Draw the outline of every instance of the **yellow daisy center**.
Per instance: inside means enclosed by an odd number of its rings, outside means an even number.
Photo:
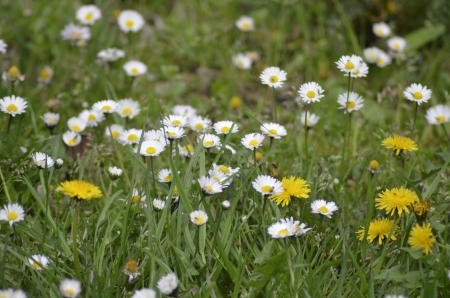
[[[306,121],[306,124],[310,124],[311,122],[310,118],[309,120],[308,118]]]
[[[371,169],[376,170],[379,168],[379,164],[376,160],[372,160],[371,162],[370,160],[369,166]]]
[[[347,108],[351,109],[355,107],[355,102],[353,101],[348,101],[347,106]]]
[[[203,125],[200,123],[199,123],[195,125],[195,129],[198,130],[203,130]]]
[[[313,91],[311,90],[307,92],[306,95],[308,98],[312,98],[316,97],[316,93]]]
[[[174,125],[181,125],[181,121],[179,120],[173,120],[172,123]]]
[[[277,76],[276,75],[272,75],[271,77],[270,75],[269,81],[272,83],[277,83],[279,80]]]
[[[380,64],[382,64],[384,60],[381,58],[379,58],[377,62]]]
[[[68,142],[69,145],[75,145],[77,142],[77,140],[75,139],[70,139]]]
[[[112,134],[113,138],[116,138],[121,134],[117,131],[113,131]]]
[[[93,14],[92,13],[87,13],[89,14],[86,14],[85,18],[88,22],[89,21],[93,19]]]
[[[383,35],[384,31],[382,29],[378,29],[376,30],[377,34],[382,35]]]
[[[416,91],[415,93],[414,91],[413,98],[417,100],[421,100],[423,97],[422,93],[418,91]]]
[[[370,54],[369,56],[371,59],[375,59],[375,55],[374,54]]]
[[[236,62],[238,66],[243,67],[244,67],[244,63],[240,60],[239,60]]]
[[[140,73],[139,72],[137,68],[132,68],[131,71],[131,73],[136,74]]]
[[[88,121],[93,121],[97,120],[96,116],[94,114],[90,114],[88,118]]]
[[[243,27],[241,28],[247,30],[251,28],[251,27],[250,23],[243,23],[241,26]]]
[[[353,73],[354,75],[358,75],[360,72],[360,70],[358,69],[354,72]]]
[[[165,177],[164,176],[164,181],[169,182],[167,181],[172,181],[172,177],[173,176],[169,175]]]
[[[48,121],[50,123],[54,123],[55,119],[54,121],[54,118],[48,118],[47,122]],[[0,298],[1,298],[1,297],[0,296]]]
[[[40,74],[40,78],[45,79],[47,79],[51,77],[51,73],[45,68],[42,70],[41,70]]]
[[[18,107],[14,104],[9,104],[7,107],[7,111],[10,112],[16,112],[18,111]]]
[[[139,137],[135,134],[130,134],[127,139],[130,141],[136,141],[138,138]]]
[[[213,191],[213,188],[210,186],[206,186],[206,189],[211,192]]]
[[[221,166],[220,166],[218,170],[223,173],[227,174],[230,173],[230,170],[227,166],[223,165]]]
[[[134,203],[138,203],[140,199],[140,196],[138,195],[136,195],[132,197],[133,204]]]
[[[322,213],[326,213],[329,212],[328,208],[326,206],[322,206],[318,208],[318,211]]]
[[[65,292],[70,295],[73,295],[75,293],[73,289],[66,289]]]
[[[223,133],[228,133],[230,130],[230,128],[228,127],[222,127],[221,130]]]
[[[289,234],[288,230],[286,229],[280,229],[282,230],[278,231],[277,235],[281,236],[285,236]]]
[[[153,147],[149,147],[146,149],[146,153],[149,154],[155,154],[157,150],[155,150],[157,149]]]
[[[445,121],[445,120],[444,116],[438,116],[437,118],[436,116],[436,121],[440,123]]]
[[[175,137],[176,136],[176,132],[168,132],[166,133],[170,136],[168,137]]]
[[[107,111],[111,110],[111,107],[108,105],[104,105],[106,106],[103,106],[101,110],[103,111]]]
[[[266,185],[261,188],[262,192],[263,192],[267,193],[272,191],[272,187],[268,185]]]
[[[205,223],[204,218],[200,217],[195,217],[194,220],[197,224],[201,224]]]
[[[204,146],[205,146],[209,147],[214,145],[215,144],[211,141],[204,141]]]
[[[219,177],[213,177],[213,178],[215,181],[220,182],[220,181]]]
[[[18,214],[16,212],[12,211],[8,213],[7,216],[8,220],[12,221],[17,219],[18,218]]]
[[[134,22],[131,20],[127,20],[125,23],[126,27],[131,28],[134,26]]]
[[[349,62],[346,62],[345,67],[345,69],[350,70],[355,68],[355,66],[351,61],[347,61]]]
[[[38,262],[34,262],[30,265],[34,268],[37,269],[41,269],[42,267],[42,265]]]
[[[132,115],[132,111],[131,108],[125,108],[122,110],[122,114],[127,116],[131,116]]]
[[[268,133],[271,135],[277,135],[278,133],[276,129],[270,129],[269,131],[268,129]]]
[[[249,143],[250,146],[254,146],[258,145],[258,141],[256,140],[251,140]]]
[[[72,129],[77,132],[81,130],[80,126],[76,125],[74,125],[73,124]]]
[[[394,46],[394,48],[398,50],[399,48],[400,50],[400,45],[397,43],[396,43],[392,46]]]

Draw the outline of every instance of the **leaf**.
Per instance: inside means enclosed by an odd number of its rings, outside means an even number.
[[[440,232],[444,231],[446,227],[446,226],[433,219],[431,219],[431,223],[434,229],[435,229]]]
[[[418,259],[422,258],[423,254],[423,249],[421,248],[403,247],[400,249],[403,250],[409,253],[409,254],[412,258],[417,260]]]
[[[259,264],[264,262],[265,260],[271,256],[272,249],[274,241],[269,241],[263,248],[261,252],[259,253],[254,262],[255,264]]]
[[[258,297],[261,292],[265,287],[272,277],[273,277],[280,271],[284,268],[287,261],[287,253],[283,252],[279,254],[266,260],[265,264],[255,269],[250,279],[249,285],[253,288],[251,289],[252,293],[252,297]]]
[[[436,39],[445,33],[445,26],[441,24],[436,25],[428,26],[417,29],[405,36],[407,43],[406,53],[415,51],[416,50],[430,42]]]

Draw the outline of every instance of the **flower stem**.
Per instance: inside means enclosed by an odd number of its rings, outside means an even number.
[[[306,173],[308,173],[308,152],[307,139],[308,134],[307,119],[307,109],[305,109],[304,128],[304,139],[305,159],[305,163]]]
[[[276,88],[272,88],[272,97],[273,103],[274,119],[275,123],[278,123],[277,118],[276,102],[275,89]]]
[[[9,133],[10,128],[12,121],[12,116],[10,113],[7,127],[7,129],[6,133]]]
[[[258,222],[258,226],[255,232],[255,234],[252,242],[251,247],[253,247],[259,234],[262,222],[265,221],[265,215],[266,201],[269,199],[262,195],[262,199],[263,201],[262,203],[261,216],[260,220]]]
[[[447,139],[450,141],[450,136],[449,136],[445,127],[445,124],[444,123],[441,125],[444,131],[444,133]]]
[[[117,159],[119,162],[120,167],[124,170],[123,173],[125,177],[127,184],[128,188],[131,184],[131,183],[127,173],[128,172],[123,169],[125,169],[123,164],[122,159],[117,148],[117,145],[114,139],[112,132],[110,123],[109,114],[104,114],[107,121],[107,125],[110,135],[110,139],[114,149],[114,151],[116,154]]]
[[[154,164],[153,157],[150,157],[150,165],[152,173],[153,190],[152,192],[153,196],[153,200],[155,198],[157,198],[156,185],[156,179],[154,171]]]
[[[347,130],[349,125],[348,120],[348,118],[346,118],[345,121],[344,140],[344,144],[342,148],[341,161],[341,170],[340,168],[341,175],[341,177],[344,173],[346,161],[346,153],[348,137],[348,132]],[[351,77],[349,73],[348,80],[348,86],[346,100],[346,106],[344,110],[347,110],[347,114],[348,112],[348,103],[351,87]]]
[[[253,150],[253,155],[254,159],[255,167],[257,166],[256,151],[255,147]]]
[[[4,191],[9,203],[13,202],[11,200],[11,199],[6,183],[0,166],[0,176],[1,178]]]
[[[413,123],[411,129],[411,138],[413,138],[415,125],[417,113],[418,107],[418,103],[416,103],[414,114]]]
[[[71,232],[72,232],[73,252],[73,263],[76,275],[79,280],[81,280],[78,252],[77,241],[78,222],[79,218],[79,206],[75,206],[74,215],[72,223],[72,228]]]

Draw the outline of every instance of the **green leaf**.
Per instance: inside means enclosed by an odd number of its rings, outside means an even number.
[[[406,53],[414,51],[425,45],[430,42],[436,39],[445,33],[445,26],[441,24],[436,25],[428,26],[417,29],[405,36],[407,43]]]
[[[401,250],[408,252],[410,256],[414,259],[420,259],[423,255],[423,249],[421,248],[403,247],[402,246]]]
[[[252,293],[251,297],[258,297],[272,277],[273,277],[285,267],[287,261],[288,255],[284,252],[279,254],[266,260],[265,264],[255,269],[250,279],[249,285],[253,288],[251,288]]]
[[[259,253],[254,262],[255,264],[259,264],[264,262],[265,260],[271,256],[272,249],[274,241],[269,241],[263,248],[261,252]]]
[[[440,232],[444,231],[446,227],[446,226],[433,219],[431,219],[431,223],[434,229],[435,229]]]

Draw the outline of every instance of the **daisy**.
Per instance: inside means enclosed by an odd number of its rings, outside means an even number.
[[[100,19],[102,16],[102,14],[100,10],[97,6],[93,5],[82,5],[76,12],[76,19],[81,23],[85,25],[92,25],[94,24],[96,20]]]
[[[211,134],[203,134],[199,136],[197,140],[199,143],[203,144],[204,148],[209,149],[215,147],[221,147],[221,143],[220,138],[215,135]]]
[[[232,56],[232,61],[235,66],[240,69],[244,69],[243,70],[251,68],[252,62],[252,61],[249,57],[244,54],[240,53],[239,53],[236,55]]]
[[[307,112],[306,113],[306,123],[308,127],[311,127],[315,126],[318,122],[320,118],[320,117],[313,113]],[[301,112],[303,113],[300,116],[300,120],[304,126],[305,124],[305,112]]]
[[[54,165],[54,161],[51,157],[46,154],[42,152],[37,152],[31,155],[31,156],[35,164],[39,169],[50,168]]]
[[[443,105],[438,105],[429,109],[428,109],[425,116],[429,124],[436,125],[444,124],[445,123],[450,122],[450,107]]]
[[[236,152],[236,150],[230,146],[229,145],[225,145],[225,148],[231,151],[231,154],[235,154]]]
[[[221,204],[222,208],[227,209],[229,209],[231,205],[230,201],[228,200],[223,200]]]
[[[403,154],[404,151],[413,151],[418,150],[417,144],[411,139],[403,136],[394,135],[394,136],[387,137],[387,138],[383,140],[381,145],[387,148],[388,149],[393,149],[395,153],[397,156],[401,153]]]
[[[160,142],[151,140],[150,141],[146,141],[142,142],[141,146],[140,153],[142,156],[149,156],[153,157],[157,156],[162,152],[164,151],[165,147],[165,145]]]
[[[380,167],[379,169],[379,164],[377,160],[371,160],[367,169],[369,171],[373,174],[381,172]]]
[[[257,52],[253,51],[248,51],[250,52],[246,52],[245,55],[253,62],[255,62],[259,60],[259,54]]]
[[[130,76],[134,77],[142,75],[146,73],[147,71],[147,66],[143,63],[139,61],[135,60],[133,60],[126,62],[123,66],[123,67],[127,75]]]
[[[131,99],[123,99],[116,102],[118,103],[118,107],[116,111],[122,118],[127,118],[132,119],[141,112],[140,107],[140,106],[138,102]]]
[[[362,63],[362,58],[358,56],[354,55],[350,56],[343,56],[336,62],[335,62],[339,70],[346,73],[351,73],[360,68],[360,64]]]
[[[60,169],[63,166],[64,162],[62,158],[57,158],[54,164],[54,166],[56,169]]]
[[[252,183],[253,188],[258,192],[265,196],[282,193],[283,191],[282,183],[276,179],[268,175],[258,175],[254,181]]]
[[[130,282],[134,279],[140,275],[141,275],[141,271],[139,267],[137,262],[134,260],[129,260],[125,265],[122,270],[122,273],[129,276],[128,282]]]
[[[162,120],[161,123],[166,126],[185,127],[189,124],[189,120],[188,117],[180,115],[169,115]]]
[[[190,219],[193,224],[200,226],[206,224],[207,220],[208,222],[208,217],[206,213],[204,211],[200,210],[197,210],[190,213]]]
[[[208,171],[208,175],[213,179],[222,184],[223,188],[227,188],[232,182],[232,176],[228,176],[221,172],[217,170],[212,169]]]
[[[361,61],[361,62],[357,68],[351,72],[350,73],[346,73],[345,76],[347,76],[350,74],[351,77],[355,78],[362,77],[366,77],[368,73],[369,69],[366,63],[365,63]]]
[[[273,238],[277,239],[278,238],[284,238],[289,237],[294,235],[296,231],[296,227],[288,222],[279,220],[281,221],[273,224],[269,227],[267,231],[269,235]]]
[[[123,10],[119,15],[117,19],[119,27],[123,32],[127,33],[131,31],[132,32],[136,32],[140,30],[145,25],[145,21],[141,14],[133,10]]]
[[[281,224],[282,223],[286,223],[285,224],[292,227],[288,230],[291,230],[293,226],[294,229],[294,235],[292,236],[301,236],[313,228],[306,228],[306,224],[302,223],[301,225],[299,220],[294,221],[293,217],[289,217],[291,218],[280,219]]]
[[[146,288],[142,288],[144,289],[136,290],[134,293],[131,297],[132,298],[156,298],[156,292],[152,289]]]
[[[242,31],[251,31],[255,30],[254,22],[253,18],[246,16],[241,16],[236,22],[235,24],[238,29]]]
[[[278,88],[282,86],[284,81],[286,80],[286,77],[287,73],[279,68],[277,67],[269,67],[264,70],[260,76],[260,78],[262,82],[262,84],[268,85],[269,87]]]
[[[7,45],[1,38],[0,41],[0,52],[4,54],[6,54],[7,50],[5,49],[7,49]]]
[[[319,102],[321,98],[325,96],[321,94],[325,91],[321,88],[321,86],[314,82],[304,83],[299,89],[298,92],[302,101],[308,104],[312,102]]]
[[[8,203],[10,204],[4,206],[0,211],[0,221],[8,221],[11,227],[12,225],[16,223],[24,220],[25,218],[25,213],[23,207],[16,203]]]
[[[282,207],[287,206],[290,202],[293,197],[306,199],[309,198],[309,194],[311,191],[309,188],[309,184],[307,184],[306,180],[293,176],[288,177],[290,178],[282,178],[282,185],[283,191],[279,193],[271,195],[269,198],[271,201],[275,201],[277,205],[282,205]]]
[[[364,49],[363,54],[364,58],[368,63],[372,63],[372,64],[376,63],[379,55],[381,51],[379,48],[375,47],[371,47]]]
[[[324,200],[316,200],[311,203],[311,213],[314,213],[323,215],[329,218],[332,216],[333,212],[337,211],[338,209],[337,205],[333,202],[327,202]]]
[[[107,99],[109,100],[107,100],[99,101],[93,105],[93,109],[97,111],[105,114],[109,114],[115,112],[116,112],[117,108],[118,108],[118,104],[116,101]]]
[[[383,219],[375,219],[370,222],[367,234],[367,239],[371,244],[374,240],[378,239],[378,243],[380,246],[383,242],[383,240],[388,238],[389,234],[391,234],[390,239],[392,240],[396,240],[396,237],[400,231],[400,229],[397,225],[393,229],[395,220]],[[364,240],[365,230],[363,226],[361,226],[360,230],[356,232],[360,241]],[[392,230],[392,235],[391,233]]]
[[[201,176],[198,180],[198,182],[202,190],[205,194],[206,195],[211,195],[222,192],[222,190],[223,186],[213,178],[206,176]]]
[[[185,134],[185,130],[181,127],[175,126],[166,126],[163,128],[161,128],[161,130],[169,141],[176,139],[182,138]]]
[[[77,117],[73,117],[69,119],[67,123],[70,130],[71,130],[78,133],[84,131],[85,127],[86,129],[87,122],[82,119]]]
[[[81,41],[85,41],[90,39],[91,35],[90,28],[85,26],[81,26],[75,25],[73,23],[67,24],[61,32],[61,37],[62,35],[63,40],[70,40],[74,42]]]
[[[267,135],[272,138],[279,139],[283,136],[286,136],[287,134],[285,127],[275,123],[264,123],[260,128],[263,133],[263,134]]]
[[[76,146],[80,143],[82,138],[81,137],[78,133],[68,130],[70,131],[66,131],[62,136],[64,142],[67,146],[72,147]]]
[[[194,149],[192,145],[188,144],[189,145],[183,146],[178,145],[179,147],[179,154],[182,156],[189,157],[193,155],[194,151]]]
[[[400,37],[393,37],[387,40],[387,42],[389,48],[396,52],[403,52],[407,45],[407,43],[405,39]]]
[[[213,164],[213,170],[217,170],[223,173],[228,176],[231,176],[239,173],[240,168],[239,167],[235,168],[230,167],[225,165],[218,165],[214,163]]]
[[[114,166],[115,167],[109,167],[108,170],[109,176],[110,176],[112,180],[116,180],[117,179],[122,175],[123,171],[123,170]]]
[[[28,260],[31,267],[34,269],[39,271],[46,268],[49,264],[49,260],[46,256],[42,255],[32,255]]]
[[[8,289],[4,290],[0,290],[0,297],[3,298],[27,298],[27,296],[25,292],[19,289],[16,290],[12,289]]]
[[[9,114],[13,117],[20,114],[25,113],[25,109],[27,108],[27,101],[20,97],[13,95],[9,96],[7,96],[2,99],[0,99],[0,108],[2,112]]]
[[[121,58],[125,57],[125,55],[124,51],[116,48],[108,48],[108,49],[100,51],[97,55],[98,58],[105,62],[113,62]]]
[[[262,146],[262,143],[265,137],[262,134],[258,133],[252,133],[245,135],[245,137],[241,139],[241,143],[247,148],[251,150],[254,150],[259,147]]]
[[[96,186],[86,181],[80,180],[72,180],[70,181],[65,181],[60,184],[57,189],[63,194],[68,196],[71,198],[79,200],[84,200],[88,201],[94,198],[101,198],[103,195],[102,191]]]
[[[178,281],[177,277],[175,273],[170,273],[160,278],[157,283],[157,287],[160,292],[165,295],[170,296],[172,297],[177,296],[178,288]]]
[[[146,195],[142,194],[143,195],[139,194],[139,191],[135,188],[134,187],[131,197],[131,201],[136,204],[140,203],[141,202],[145,202],[146,200]]]
[[[133,129],[126,130],[125,129],[117,139],[123,145],[131,144],[135,144],[139,143],[142,134],[142,130],[140,130],[132,128]]]
[[[431,252],[431,248],[437,240],[433,237],[431,226],[430,222],[427,224],[423,224],[422,226],[418,224],[414,224],[416,225],[411,229],[409,238],[408,239],[408,243],[411,247],[416,248],[423,248],[423,252],[424,254],[428,254]]]
[[[237,124],[232,121],[218,121],[220,122],[216,122],[213,126],[214,129],[217,134],[222,134],[235,133],[239,131],[239,128]]]
[[[162,200],[158,199],[154,199],[152,203],[153,207],[156,212],[162,211],[165,207],[165,202]]]
[[[388,54],[383,51],[380,51],[377,58],[376,63],[378,67],[383,68],[387,65],[391,64],[392,60],[392,59]]]
[[[85,110],[80,113],[79,118],[83,120],[86,124],[86,126],[91,127],[97,127],[99,123],[103,121],[105,118],[104,114],[96,110]]]
[[[425,86],[420,85],[422,84],[417,84],[413,83],[407,88],[406,89],[403,94],[408,100],[413,101],[420,105],[422,103],[426,103],[431,97],[432,91]]]
[[[162,130],[151,130],[144,133],[144,140],[147,141],[152,140],[160,142],[163,144],[167,145],[168,143],[168,142]]]
[[[377,23],[373,24],[373,32],[376,36],[381,37],[386,37],[390,35],[391,31],[390,27],[385,23],[383,22],[379,22],[381,23]]]
[[[19,81],[24,81],[25,77],[25,75],[22,75],[20,71],[15,65],[11,66],[9,70],[5,72],[3,72],[2,79],[6,82],[8,82],[14,84],[18,84]]]
[[[350,113],[353,111],[357,111],[361,109],[364,105],[364,100],[361,96],[354,92],[350,92],[349,96],[347,91],[344,93],[338,96],[338,104],[340,105],[339,109],[345,109],[344,112],[345,113],[349,112]]]
[[[209,129],[212,123],[210,119],[199,116],[194,116],[194,117],[189,119],[189,127],[193,130],[200,133],[203,133]]]
[[[52,69],[48,66],[45,66],[40,72],[37,80],[39,81],[37,82],[44,84],[48,84],[50,83],[52,79],[54,74]]]
[[[408,214],[410,211],[408,207],[413,203],[419,201],[419,199],[416,193],[402,187],[400,188],[394,188],[390,190],[388,189],[378,195],[378,198],[375,199],[376,205],[375,203],[376,208],[380,210],[385,209],[386,213],[391,216],[397,212],[398,216],[402,215],[403,211]]]
[[[188,105],[175,105],[172,110],[173,114],[185,116],[190,119],[196,115],[196,109],[195,109]]]
[[[124,130],[123,126],[122,126],[118,124],[113,124],[109,127],[106,127],[105,132],[105,136],[110,137],[112,133],[112,137],[115,139],[116,139],[121,135]]]
[[[172,182],[172,178],[173,180],[171,169],[167,169],[169,168],[160,170],[157,176],[158,176],[158,181],[160,181],[162,183],[168,183]]]
[[[81,282],[75,279],[63,279],[60,284],[59,287],[61,293],[63,297],[71,298],[75,298],[76,297],[81,293],[82,289]]]
[[[45,123],[47,127],[52,127],[56,126],[59,121],[60,117],[60,115],[56,113],[55,113],[48,112],[41,116],[40,117]]]

